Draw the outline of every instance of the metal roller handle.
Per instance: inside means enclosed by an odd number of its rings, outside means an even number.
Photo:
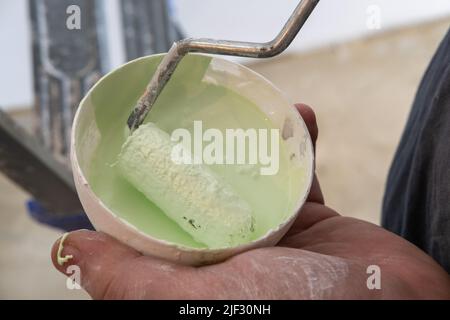
[[[127,123],[131,133],[141,125],[154,104],[159,95],[182,59],[187,53],[192,52],[258,58],[267,58],[275,56],[281,53],[289,46],[304,24],[320,0],[302,0],[297,6],[287,22],[279,33],[272,41],[264,43],[258,43],[208,39],[209,38],[194,39],[190,38],[181,40],[174,43],[159,65],[144,93],[140,98],[128,119]]]

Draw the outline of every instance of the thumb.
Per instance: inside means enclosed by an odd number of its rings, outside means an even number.
[[[306,125],[310,135],[314,149],[315,149],[317,138],[318,140],[318,127],[316,117],[314,112],[312,108],[309,106],[305,104],[301,103],[296,103],[295,107],[300,114]]]
[[[80,285],[95,299],[130,299],[173,298],[178,295],[183,295],[182,291],[177,288],[177,278],[182,277],[186,279],[194,278],[185,273],[192,272],[191,268],[177,265],[158,259],[145,256],[103,233],[83,230],[70,233],[63,242],[63,246],[59,256],[70,258],[65,261],[58,261],[58,251],[61,239],[54,244],[51,255],[54,266],[61,272],[68,276],[72,274],[67,267],[74,265],[78,266],[80,270]]]
[[[318,127],[316,117],[314,112],[312,108],[305,104],[298,103],[294,105],[298,111],[303,119],[306,125],[310,135],[312,142],[314,150],[314,154],[316,154],[316,144],[318,137]],[[316,172],[314,175],[309,195],[307,201],[310,202],[315,202],[320,204],[324,204],[324,198]]]

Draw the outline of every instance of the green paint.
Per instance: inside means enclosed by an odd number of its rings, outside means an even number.
[[[128,115],[150,79],[162,57],[148,57],[127,65],[112,73],[98,85],[86,102],[94,112],[86,112],[83,117],[94,117],[101,136],[93,157],[85,162],[80,159],[80,164],[95,193],[117,215],[135,226],[140,230],[154,237],[189,247],[201,248],[205,246],[197,242],[143,195],[122,178],[114,164],[128,133],[126,122]],[[227,128],[264,128],[269,129],[274,127],[257,106],[242,96],[224,87],[201,81],[210,63],[210,58],[196,55],[189,55],[182,62],[157,101],[146,120],[156,123],[160,128],[170,134],[174,129],[185,128],[193,132],[193,120],[202,120],[204,129],[215,128],[223,131]],[[213,165],[209,167],[232,186],[237,193],[251,205],[255,219],[255,228],[253,239],[260,237],[284,221],[291,212],[295,200],[291,195],[291,190],[299,190],[305,174],[299,169],[291,166],[283,141],[280,141],[280,166],[278,174],[273,176],[264,176],[252,174],[253,170],[241,165]],[[87,124],[80,124],[79,135],[89,129]],[[79,119],[82,123],[92,121]]]
[[[57,254],[57,261],[58,265],[62,266],[63,264],[68,262],[69,260],[73,258],[73,256],[71,255],[65,255],[63,258],[62,253],[64,246],[64,244],[63,244],[69,234],[70,233],[65,233],[62,237],[59,243]]]

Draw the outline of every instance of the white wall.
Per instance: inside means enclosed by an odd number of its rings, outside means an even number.
[[[4,0],[0,0],[0,107],[4,108],[12,107],[18,105],[30,105],[33,99],[32,88],[31,42],[29,31],[27,6],[25,0],[16,1]]]
[[[366,11],[369,5],[378,5],[381,11],[381,31],[394,27],[420,22],[450,15],[450,0],[321,0],[315,11],[289,50],[305,50],[364,36],[377,31],[368,29],[366,23],[368,16]],[[297,0],[171,0],[174,12],[187,36],[194,37],[206,37],[250,41],[268,41],[276,35],[297,4]],[[26,0],[0,0],[0,106],[7,108],[32,104],[33,98],[29,22]],[[123,62],[123,47],[120,42],[120,27],[117,0],[104,0],[108,5],[108,23],[110,30],[116,30],[109,38],[111,67],[117,66]]]
[[[290,50],[305,50],[366,35],[378,31],[368,29],[366,23],[369,16],[366,9],[373,4],[379,7],[381,20],[381,31],[394,27],[420,22],[450,15],[450,0],[321,0],[300,34],[291,46]],[[300,0],[173,0],[176,15],[189,36],[200,37],[207,37],[247,41],[269,41],[276,35]]]

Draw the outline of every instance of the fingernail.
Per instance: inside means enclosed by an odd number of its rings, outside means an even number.
[[[76,254],[79,251],[69,245],[66,245],[65,243],[70,233],[66,233],[60,238],[59,243],[58,249],[56,253],[56,260],[58,265],[62,267],[64,264],[74,259]]]

